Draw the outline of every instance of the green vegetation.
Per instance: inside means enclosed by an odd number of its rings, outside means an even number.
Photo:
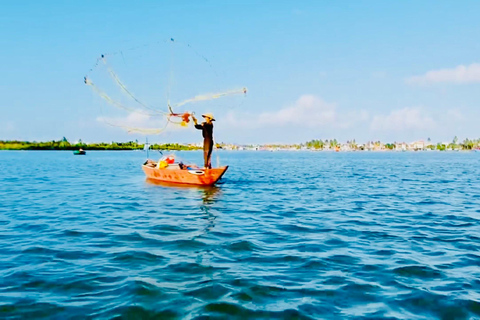
[[[44,142],[35,142],[19,141],[0,141],[0,150],[76,150],[80,149],[87,150],[141,150],[144,148],[144,144],[139,144],[138,141],[102,143],[92,143],[86,144],[80,140],[74,144],[70,143],[65,137],[61,140],[55,141],[55,140]],[[154,144],[150,145],[150,149],[157,150],[196,150],[201,148],[189,145],[183,145],[176,143],[172,144],[168,143],[166,144]]]
[[[316,149],[323,149],[324,145],[324,142],[321,140],[311,140],[305,144],[307,148]]]
[[[454,150],[480,150],[480,139],[466,139],[461,143],[457,137],[454,137],[451,142],[440,143],[434,144],[429,137],[427,142],[421,141],[410,143],[398,142],[388,143],[384,143],[380,141],[370,141],[366,143],[357,144],[355,140],[346,141],[346,143],[340,143],[336,139],[324,140],[316,139],[300,144],[272,144],[258,145],[240,146],[222,143],[216,143],[216,147],[220,149],[235,150],[239,149],[256,150],[296,150],[304,149],[319,150],[334,150],[338,148],[343,151],[352,150],[372,150],[376,151],[401,150],[408,150],[412,151],[429,150],[445,151]],[[11,140],[13,141],[4,141],[0,140],[0,150],[77,150],[81,149],[86,150],[143,150],[145,145],[138,143],[138,140],[126,142],[96,143],[85,143],[81,140],[72,144],[65,137],[62,139],[43,142],[34,142]],[[167,143],[163,144],[150,144],[150,150],[199,150],[203,147],[174,143]]]
[[[387,143],[386,145],[385,143],[385,148],[391,150],[395,149],[395,144],[391,143]]]
[[[441,151],[445,151],[446,149],[446,148],[445,144],[438,143],[436,147],[437,150]]]
[[[471,150],[479,146],[480,144],[480,139],[474,140],[469,140],[468,138],[464,140],[461,145],[463,149],[470,150]]]
[[[183,150],[187,151],[192,150],[198,150],[203,148],[189,145],[183,145],[176,143],[172,144],[170,143],[166,143],[168,144],[164,144],[158,145],[160,144],[154,144],[150,146],[150,149],[155,150]],[[143,144],[142,147],[143,149]]]

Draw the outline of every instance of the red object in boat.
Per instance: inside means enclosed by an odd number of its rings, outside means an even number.
[[[173,168],[175,165],[164,168],[158,168],[148,163],[141,166],[148,179],[152,179],[157,181],[161,181],[171,183],[197,185],[210,186],[215,184],[223,175],[227,170],[229,166],[218,167],[220,168],[204,169],[197,168],[195,169],[187,169]]]

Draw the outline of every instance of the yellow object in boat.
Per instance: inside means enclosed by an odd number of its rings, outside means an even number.
[[[168,163],[166,161],[162,160],[158,163],[157,167],[161,169],[168,167]]]

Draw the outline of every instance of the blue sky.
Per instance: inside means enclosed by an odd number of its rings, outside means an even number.
[[[187,106],[198,114],[209,111],[214,112],[217,119],[215,135],[218,141],[241,143],[303,142],[312,139],[408,141],[430,138],[435,141],[451,141],[453,136],[475,138],[480,137],[478,128],[480,88],[480,18],[480,2],[472,1],[138,1],[3,1],[0,14],[0,56],[2,75],[0,79],[0,139],[45,140],[67,138],[72,141],[113,141],[144,140],[145,136],[126,132],[102,121],[105,117],[139,125],[151,125],[154,121],[115,110],[83,84],[83,78],[101,53],[124,51],[133,46],[151,44],[173,38],[192,47],[211,62],[212,68],[193,51],[184,48],[173,53],[173,62],[168,56],[167,45],[145,47],[135,54],[112,58],[112,65],[126,84],[143,98],[164,108],[165,100],[165,83],[171,80],[168,73],[173,72],[176,82],[172,82],[172,99],[181,99],[187,93],[201,94],[246,86],[249,90],[246,98],[235,97]],[[193,128],[179,129],[173,127],[162,134],[148,137],[152,141],[197,142],[202,139]]]

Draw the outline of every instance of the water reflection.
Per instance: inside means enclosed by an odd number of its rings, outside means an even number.
[[[202,203],[201,210],[206,214],[207,225],[202,234],[202,235],[206,234],[212,230],[215,226],[215,220],[217,217],[214,213],[213,206],[218,199],[218,198],[221,193],[221,188],[213,186],[208,188],[204,188],[202,191],[203,195],[202,194],[202,199],[203,205]]]
[[[198,190],[202,198],[204,204],[214,204],[218,197],[221,193],[221,189],[217,186],[202,186],[183,184],[165,182],[147,178],[146,180],[145,180],[147,184],[152,185],[159,186],[181,190]]]
[[[171,189],[182,190],[189,191],[189,198],[192,198],[200,200],[199,207],[200,211],[204,214],[200,217],[208,222],[206,227],[196,235],[193,239],[203,236],[209,233],[215,226],[215,221],[217,217],[215,214],[214,206],[220,197],[222,192],[220,187],[216,186],[199,186],[193,185],[179,184],[164,182],[147,178],[145,183],[152,185],[159,186]]]
[[[221,190],[219,187],[215,186],[211,186],[209,187],[203,187],[202,190],[203,195],[202,196],[203,203],[205,206],[208,205],[212,205],[217,201],[220,194],[221,194]]]

